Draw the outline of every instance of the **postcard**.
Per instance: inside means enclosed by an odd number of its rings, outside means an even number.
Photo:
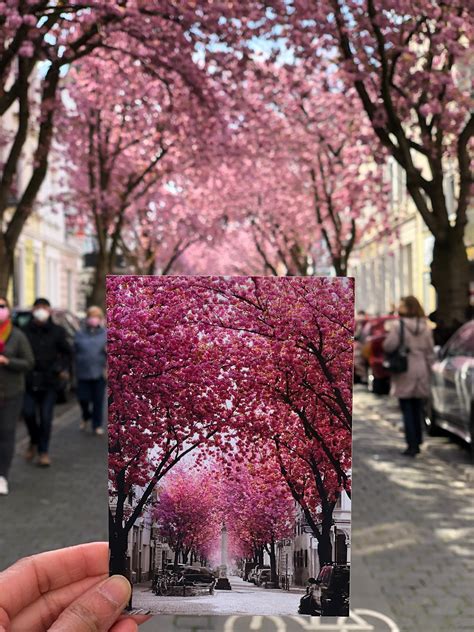
[[[131,611],[154,614],[348,616],[351,544],[351,478],[354,294],[353,279],[312,277],[119,276],[107,278],[110,573],[126,575],[133,585]]]

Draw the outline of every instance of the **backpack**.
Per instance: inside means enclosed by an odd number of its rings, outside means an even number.
[[[408,369],[408,354],[409,350],[405,343],[405,325],[402,319],[400,319],[400,341],[398,347],[393,351],[384,353],[383,367],[389,372],[395,374],[405,373]]]

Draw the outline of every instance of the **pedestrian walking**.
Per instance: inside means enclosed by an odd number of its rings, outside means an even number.
[[[23,332],[12,324],[9,302],[6,297],[0,296],[0,495],[7,495],[9,491],[8,476],[14,452],[16,429],[21,410],[25,388],[25,373],[32,369],[34,364],[33,352],[27,339]]]
[[[406,456],[415,457],[420,451],[420,445],[422,441],[422,427],[424,400],[428,399],[430,394],[430,378],[431,366],[434,361],[434,344],[432,331],[429,327],[422,307],[416,297],[408,296],[401,299],[398,310],[399,319],[394,322],[383,344],[384,351],[391,354],[400,347],[402,334],[407,351],[407,371],[391,374],[391,394],[399,399],[400,408],[403,416],[405,435],[407,448],[402,454]]]
[[[37,464],[43,467],[51,465],[49,454],[49,448],[54,410],[58,390],[68,371],[70,366],[72,351],[71,347],[67,341],[65,328],[52,322],[50,302],[44,298],[38,298],[34,301],[32,318],[24,330],[33,350],[35,362],[33,370],[26,376],[26,389],[23,405],[23,414],[28,430],[30,438],[30,443],[24,457],[31,461],[38,455]]]
[[[103,325],[104,316],[102,310],[95,305],[88,308],[85,326],[76,334],[74,343],[75,353],[78,398],[82,412],[81,430],[86,430],[92,420],[92,432],[97,435],[104,435],[103,422],[104,399],[106,383],[106,331]]]

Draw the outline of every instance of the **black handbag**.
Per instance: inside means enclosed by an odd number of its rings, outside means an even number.
[[[399,346],[392,352],[385,352],[384,357],[383,366],[388,372],[396,374],[405,373],[408,369],[408,354],[409,350],[405,343],[405,326],[402,318],[400,321],[400,339]]]

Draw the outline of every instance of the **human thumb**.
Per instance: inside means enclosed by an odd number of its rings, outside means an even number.
[[[50,632],[107,632],[122,613],[130,598],[131,592],[131,586],[127,579],[120,575],[116,575],[95,586],[69,605],[50,628]]]

